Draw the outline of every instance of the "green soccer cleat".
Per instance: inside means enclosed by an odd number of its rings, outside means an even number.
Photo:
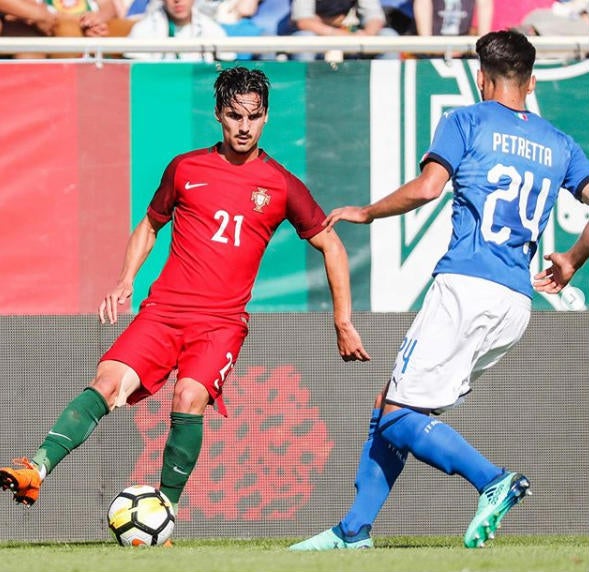
[[[508,471],[499,481],[494,481],[484,489],[480,496],[477,511],[464,536],[464,545],[468,548],[482,548],[487,540],[493,540],[495,532],[500,526],[501,521],[511,508],[524,499],[526,495],[533,494],[529,491],[530,483],[524,475]]]
[[[345,549],[370,549],[375,547],[369,533],[370,527],[363,527],[359,533],[353,537],[346,537],[338,524],[337,526],[326,530],[306,540],[290,546],[288,549],[294,551],[319,551]]]

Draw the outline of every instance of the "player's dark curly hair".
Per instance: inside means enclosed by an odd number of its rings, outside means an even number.
[[[244,67],[238,66],[221,71],[214,84],[216,103],[216,110],[220,112],[223,107],[230,106],[237,95],[243,95],[249,93],[254,93],[259,95],[263,109],[268,110],[270,81],[262,71],[255,69],[248,69]]]
[[[479,57],[481,69],[492,78],[502,77],[516,80],[521,85],[528,81],[531,76],[536,56],[536,49],[529,41],[526,36],[516,31],[508,30],[491,32],[479,38],[476,44],[476,52]]]

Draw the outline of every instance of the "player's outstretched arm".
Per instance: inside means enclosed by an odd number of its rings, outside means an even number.
[[[369,224],[375,219],[403,214],[411,211],[439,197],[443,191],[449,177],[448,171],[438,163],[431,161],[425,165],[420,175],[378,201],[367,206],[347,206],[334,209],[326,218],[323,224],[329,232],[338,221]]]
[[[103,325],[107,320],[111,324],[117,323],[118,315],[118,306],[123,304],[132,296],[134,278],[152,249],[156,239],[158,230],[163,226],[146,215],[133,231],[128,241],[122,270],[116,286],[106,294],[99,307],[98,312],[100,321]]]
[[[344,361],[367,361],[371,359],[364,347],[360,336],[352,323],[351,316],[352,309],[348,257],[344,246],[336,233],[325,230],[309,239],[310,244],[323,254],[326,273],[332,297],[333,307],[334,323],[337,335],[337,344],[340,355]]]

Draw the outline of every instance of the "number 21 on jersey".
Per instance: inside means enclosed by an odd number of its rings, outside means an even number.
[[[240,242],[241,228],[243,223],[244,217],[243,215],[236,215],[232,217],[226,210],[219,210],[214,214],[214,219],[219,222],[219,227],[210,240],[225,244],[229,243],[230,239],[229,237],[231,233],[227,232],[230,230],[230,225],[233,225],[233,246],[238,247],[240,246]]]

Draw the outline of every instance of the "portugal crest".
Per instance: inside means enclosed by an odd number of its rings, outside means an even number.
[[[263,211],[263,207],[267,206],[270,203],[271,197],[266,189],[258,187],[255,191],[252,191],[251,198],[254,204],[254,211],[262,213]]]

